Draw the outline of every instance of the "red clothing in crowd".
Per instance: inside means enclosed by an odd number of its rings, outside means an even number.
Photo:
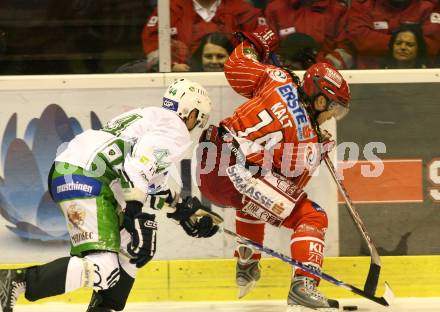
[[[243,0],[221,0],[214,17],[208,22],[201,18],[194,9],[193,4],[193,0],[170,0],[170,15],[171,37],[185,44],[189,49],[191,54],[197,48],[201,38],[205,35],[214,32],[222,32],[231,33],[235,31],[251,31],[255,29],[259,23],[265,25],[265,19],[261,11]],[[158,12],[156,7],[145,25],[142,35],[142,42],[145,55],[158,49]],[[182,58],[172,62],[185,63],[186,59]]]
[[[356,50],[357,64],[357,68],[363,69],[368,68],[379,68],[380,63],[380,59],[386,55],[388,51],[388,44],[393,30],[405,23],[420,23],[422,27],[429,55],[436,55],[440,47],[439,39],[440,33],[440,19],[438,15],[433,15],[434,10],[437,0],[411,0],[409,6],[403,9],[398,9],[390,6],[389,0],[353,0],[348,13],[347,32],[348,39],[352,42]]]
[[[330,53],[335,47],[335,40],[342,31],[344,26],[343,22],[343,18],[347,11],[347,6],[343,1],[337,0],[318,0],[306,2],[299,0],[274,0],[268,4],[265,13],[268,23],[277,33],[281,38],[295,32],[304,33],[314,38],[317,43],[321,45],[321,52]]]
[[[253,200],[252,195],[245,196],[236,189],[226,173],[228,164],[223,162],[224,154],[228,154],[224,146],[225,139],[220,136],[221,129],[226,127],[238,135],[237,140],[246,139],[264,146],[266,151],[273,150],[272,167],[275,171],[281,167],[285,169],[282,159],[283,156],[291,161],[287,165],[295,166],[297,159],[303,161],[312,157],[309,149],[304,149],[305,155],[299,146],[318,142],[318,137],[308,114],[300,103],[296,86],[287,72],[274,66],[260,63],[254,58],[255,54],[250,44],[246,41],[235,48],[224,67],[226,78],[234,90],[249,99],[234,111],[233,115],[223,120],[219,129],[212,126],[202,134],[201,141],[214,143],[217,148],[203,151],[200,161],[200,168],[213,168],[209,173],[196,173],[200,178],[200,191],[209,200],[218,205],[236,208],[236,229],[238,234],[245,236],[259,243],[263,243],[265,223],[276,224],[271,222],[276,213],[274,210],[261,212]],[[327,215],[323,209],[303,195],[302,189],[310,179],[309,172],[303,171],[300,175],[291,179],[301,194],[288,215],[282,222],[277,224],[293,230],[292,239],[290,244],[292,257],[300,261],[305,262],[318,268],[322,268],[325,231],[328,225]],[[238,141],[246,156],[247,163],[261,165],[263,161],[263,151],[246,151],[241,141]],[[297,269],[297,273],[316,277]],[[233,155],[228,165],[236,164]],[[252,258],[257,259],[262,255],[257,252]],[[214,168],[209,163],[215,161]],[[289,208],[283,206],[283,212]],[[260,194],[258,198],[262,198],[264,194]],[[278,142],[280,147],[274,147]],[[294,156],[289,159],[288,154]]]
[[[423,31],[427,45],[428,51],[429,56],[437,56],[440,52],[440,1],[438,1],[434,9],[431,13],[429,17],[429,22],[425,23],[423,27]]]

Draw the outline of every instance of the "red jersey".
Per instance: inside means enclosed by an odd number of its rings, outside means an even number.
[[[370,68],[379,68],[380,61],[388,52],[388,43],[391,37],[391,32],[402,24],[409,23],[418,23],[422,26],[429,55],[437,55],[439,48],[440,22],[436,15],[432,15],[437,0],[412,0],[408,7],[401,9],[397,9],[390,6],[387,0],[357,0],[353,1],[348,14],[347,35],[350,41],[354,44],[357,55],[357,67],[361,69]]]
[[[201,18],[194,9],[193,4],[193,0],[170,0],[170,16],[171,38],[179,41],[185,44],[189,49],[191,53],[196,50],[202,37],[213,32],[220,32],[231,33],[235,31],[252,31],[256,28],[258,24],[265,24],[266,22],[261,11],[243,0],[222,0],[216,11],[215,16],[208,22]],[[158,49],[158,12],[156,7],[145,25],[142,34],[142,42],[145,55],[157,49]],[[183,63],[187,60],[172,60]]]
[[[304,160],[309,161],[310,154],[308,149],[300,149],[299,146],[305,147],[309,143],[318,143],[318,136],[307,112],[299,100],[297,87],[289,73],[275,66],[263,64],[257,61],[255,53],[250,44],[245,41],[236,47],[230,56],[224,67],[226,78],[233,89],[241,95],[249,99],[235,110],[232,116],[221,121],[221,124],[236,134],[238,138],[255,142],[261,149],[254,150],[255,146],[249,146],[249,151],[244,150],[248,163],[264,166],[264,154],[269,152],[272,162],[272,168],[279,172],[302,170],[295,165],[302,166]],[[297,186],[302,187],[308,180],[296,177]],[[306,150],[308,155],[303,156]],[[297,160],[302,160],[298,164]]]
[[[344,17],[347,11],[347,7],[344,2],[337,0],[323,0],[311,1],[308,3],[298,0],[274,0],[268,4],[265,13],[268,23],[277,32],[281,39],[289,34],[297,32],[306,34],[314,38],[320,45],[323,52],[330,52],[334,49],[335,41],[338,36],[343,30],[344,24],[343,25]]]

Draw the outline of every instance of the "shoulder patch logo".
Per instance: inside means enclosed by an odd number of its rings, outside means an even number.
[[[431,23],[433,23],[440,24],[440,13],[436,12],[432,12],[434,13],[431,13],[430,18]]]
[[[158,16],[153,16],[148,20],[147,27],[154,27],[158,22]]]
[[[296,32],[296,28],[292,26],[293,27],[289,27],[285,28],[279,30],[279,34],[282,38],[283,37]]]
[[[267,25],[267,21],[265,17],[258,17],[258,25]]]
[[[253,60],[258,60],[258,56],[256,52],[255,53],[254,49],[248,47],[243,49],[243,52],[245,56],[246,57]]]
[[[389,28],[388,22],[386,21],[375,21],[373,24],[375,30],[385,30]]]
[[[266,70],[268,73],[270,78],[276,81],[283,83],[287,81],[287,76],[282,70],[278,69],[268,69]]]

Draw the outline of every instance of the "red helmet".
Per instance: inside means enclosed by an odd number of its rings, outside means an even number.
[[[349,88],[347,83],[340,73],[331,65],[327,63],[316,63],[307,69],[304,75],[302,88],[305,94],[312,99],[321,94],[325,96],[329,101],[329,106],[339,104],[342,110],[345,110],[344,116],[348,111],[349,107],[349,102],[351,97]],[[340,120],[343,116],[334,116]]]

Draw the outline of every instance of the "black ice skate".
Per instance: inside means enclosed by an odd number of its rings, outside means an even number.
[[[336,300],[328,299],[317,289],[317,282],[313,279],[308,277],[302,276],[295,276],[292,281],[289,292],[288,297],[288,307],[287,312],[310,312],[314,311],[329,312],[335,312],[339,310],[339,305]]]
[[[7,269],[5,270],[0,270],[0,297],[1,307],[3,312],[12,312],[19,295],[24,292],[26,288],[25,275],[25,269]]]
[[[256,283],[260,278],[261,271],[259,261],[251,259],[254,252],[253,250],[245,245],[239,245],[237,248],[238,255],[239,255],[236,268],[236,283],[239,288],[239,293],[238,298],[240,299],[246,295],[252,290]]]

